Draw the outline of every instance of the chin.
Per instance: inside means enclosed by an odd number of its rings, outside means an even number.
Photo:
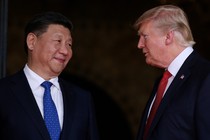
[[[52,70],[54,74],[59,75],[63,70],[64,69],[60,69],[56,68]]]
[[[150,60],[146,59],[146,63],[149,65],[152,65],[153,66],[152,62]]]

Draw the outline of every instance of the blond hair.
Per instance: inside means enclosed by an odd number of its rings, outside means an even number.
[[[138,31],[139,29],[143,23],[152,21],[154,23],[155,27],[162,31],[164,33],[168,32],[169,31],[174,31],[175,40],[182,46],[186,47],[189,46],[193,46],[195,43],[188,21],[187,17],[184,11],[180,8],[176,6],[172,5],[163,5],[156,7],[149,10],[142,14],[135,23],[134,26]]]

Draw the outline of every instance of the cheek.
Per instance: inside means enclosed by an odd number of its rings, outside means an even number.
[[[73,53],[72,49],[69,49],[69,54],[68,52],[70,59],[73,55]]]
[[[41,46],[38,50],[37,48],[35,52],[34,50],[34,55],[35,53],[38,59],[42,59],[43,61],[46,60],[50,59],[53,53],[51,53],[53,52],[48,49],[43,47],[42,49]]]
[[[158,60],[163,56],[163,52],[162,48],[155,43],[153,44],[148,45],[148,48],[150,59]]]
[[[40,48],[40,49],[39,53],[44,55],[45,54],[47,56],[53,55],[56,51],[57,50],[52,47],[44,47]]]
[[[154,40],[148,41],[147,45],[148,47],[151,51],[159,53],[159,51],[162,51],[163,47],[163,43],[162,45],[163,42],[159,40],[155,39],[157,40]]]
[[[66,60],[67,62],[65,63],[67,63],[71,60],[72,56],[72,53],[71,56],[70,54]]]
[[[68,61],[72,58],[73,54],[72,50],[69,50],[67,57],[67,61]]]

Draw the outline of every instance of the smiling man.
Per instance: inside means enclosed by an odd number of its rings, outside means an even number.
[[[29,21],[25,29],[25,49],[28,56],[28,60],[24,68],[15,74],[4,78],[0,80],[0,121],[1,127],[0,134],[1,140],[16,140],[14,139],[23,140],[98,140],[98,135],[92,99],[90,93],[60,78],[59,76],[68,63],[72,56],[72,38],[71,34],[72,28],[72,24],[66,17],[59,13],[53,12],[47,12],[45,13],[39,14]]]

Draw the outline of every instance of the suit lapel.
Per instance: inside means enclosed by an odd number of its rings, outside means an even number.
[[[195,56],[194,53],[190,55],[186,60],[175,77],[174,78],[174,79],[170,86],[166,92],[164,98],[163,98],[152,123],[149,131],[148,138],[151,134],[151,133],[157,124],[160,118],[164,112],[166,108],[175,95],[178,94],[177,90],[179,90],[183,83],[187,80],[191,73],[190,68],[191,70],[191,68],[195,62],[193,61]],[[155,90],[154,92],[156,92]]]
[[[59,78],[59,82],[61,89],[63,97],[64,109],[64,113],[63,126],[61,134],[61,140],[66,140],[68,135],[70,135],[71,129],[73,129],[72,127],[72,123],[74,119],[75,113],[74,115],[75,110],[74,103],[75,102],[72,97],[73,96],[72,92],[75,92],[71,88],[69,84],[67,86],[66,83],[64,81]]]
[[[15,96],[17,99],[17,100],[22,106],[28,116],[32,121],[33,125],[35,125],[37,129],[44,138],[45,139],[49,139],[49,135],[43,119],[32,92],[25,76],[24,72],[22,71],[19,72],[19,73],[14,76],[12,80],[14,84],[12,86],[14,87],[11,87],[12,92]]]
[[[190,74],[190,72],[187,72],[186,70],[186,72],[180,75],[177,75],[173,81],[165,94],[165,96],[164,96],[158,109],[154,119],[152,123],[150,130],[151,128],[151,132],[152,131],[158,122],[161,116],[166,108],[177,92],[177,88],[178,90],[179,88],[185,81],[189,76]],[[184,78],[181,77],[185,76],[184,77]]]
[[[144,135],[144,131],[146,123],[149,110],[149,109],[154,97],[157,90],[158,85],[160,80],[160,79],[161,78],[157,79],[153,87],[152,93],[149,99],[143,112],[143,117],[142,115],[141,123],[139,124],[141,124],[137,139],[142,139],[143,135]]]

